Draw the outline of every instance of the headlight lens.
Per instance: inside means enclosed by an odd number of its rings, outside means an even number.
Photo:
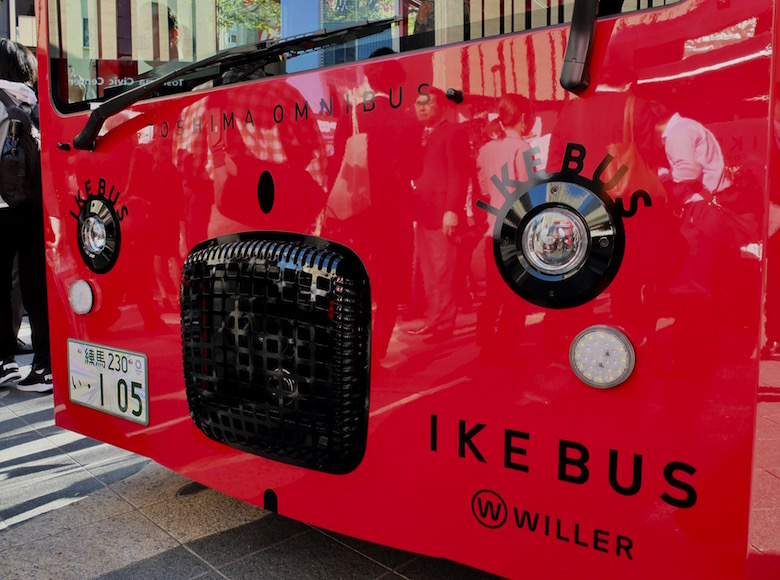
[[[553,275],[566,275],[577,271],[586,260],[589,241],[588,229],[582,218],[575,212],[562,207],[546,208],[529,220],[522,233],[522,243],[523,253],[532,267],[544,274]]]
[[[113,206],[113,202],[107,198],[101,197],[91,197],[82,203],[78,217],[78,243],[79,251],[84,262],[89,269],[98,274],[103,274],[109,271],[115,264],[118,258],[121,243],[120,218]]]
[[[517,294],[532,303],[545,308],[568,308],[581,305],[599,295],[616,276],[623,255],[625,235],[620,215],[612,201],[605,195],[593,192],[584,185],[560,181],[552,181],[533,185],[528,191],[508,200],[507,206],[497,213],[496,225],[493,234],[493,249],[497,264],[503,278]]]
[[[83,223],[81,231],[82,242],[85,250],[93,256],[100,254],[106,248],[107,235],[106,228],[101,220],[94,216],[90,216]]]

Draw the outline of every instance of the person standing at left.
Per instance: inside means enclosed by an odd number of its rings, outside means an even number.
[[[19,273],[23,302],[29,316],[34,354],[31,373],[16,385],[20,391],[45,392],[52,390],[52,381],[46,289],[45,259],[42,203],[24,206],[10,207],[0,192],[0,385],[7,385],[21,378],[20,370],[14,357],[17,347],[17,341],[13,330],[11,296],[13,259],[18,250]],[[37,80],[37,63],[31,52],[25,47],[7,39],[0,39],[0,89],[16,104],[35,116],[37,112],[37,97],[34,90]],[[0,144],[5,143],[10,123],[6,107],[0,102]]]
[[[441,89],[428,87],[428,92],[423,93],[415,105],[416,116],[422,127],[421,148],[421,170],[414,180],[413,206],[416,223],[415,236],[416,250],[419,257],[427,310],[424,326],[409,330],[410,334],[430,334],[424,341],[430,344],[447,340],[453,336],[457,314],[458,262],[457,232],[466,220],[465,209],[468,190],[468,177],[471,166],[464,143],[468,143],[468,137],[463,128],[451,120],[452,103]]]

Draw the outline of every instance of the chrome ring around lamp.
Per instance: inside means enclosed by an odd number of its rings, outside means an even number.
[[[536,185],[514,201],[494,231],[494,252],[498,266],[503,278],[516,293],[533,304],[550,308],[568,308],[583,304],[602,292],[616,275],[622,260],[625,242],[622,220],[612,214],[605,201],[584,186],[569,182],[553,181]]]

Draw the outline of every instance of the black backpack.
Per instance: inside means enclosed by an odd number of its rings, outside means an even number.
[[[0,100],[5,106],[8,116],[8,132],[0,154],[0,196],[11,207],[25,207],[38,206],[42,204],[40,140],[37,105],[33,107],[25,104],[18,105],[4,91],[0,89]]]

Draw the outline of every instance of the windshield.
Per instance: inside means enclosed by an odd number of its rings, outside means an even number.
[[[87,109],[91,102],[100,102],[195,62],[229,49],[298,36],[324,29],[338,28],[361,22],[374,22],[390,18],[400,24],[377,34],[309,52],[268,65],[257,76],[286,74],[366,59],[379,49],[401,52],[563,24],[570,21],[575,0],[481,0],[280,0],[59,0],[48,3],[52,90],[56,107],[65,112]],[[680,0],[610,0],[601,14],[632,11],[670,4]],[[186,91],[200,86],[198,72],[167,84],[154,95]]]
[[[306,34],[317,30],[335,28],[361,21],[375,21],[397,16],[397,0],[280,0],[62,0],[50,3],[53,91],[58,107],[65,110],[81,110],[91,101],[102,101],[168,73],[228,49]],[[380,47],[391,47],[399,32],[387,30],[382,33],[337,47],[322,49],[310,54],[304,54],[267,66],[265,73],[274,75],[301,71],[364,58]],[[197,80],[182,79],[166,86],[167,92],[188,91]]]

